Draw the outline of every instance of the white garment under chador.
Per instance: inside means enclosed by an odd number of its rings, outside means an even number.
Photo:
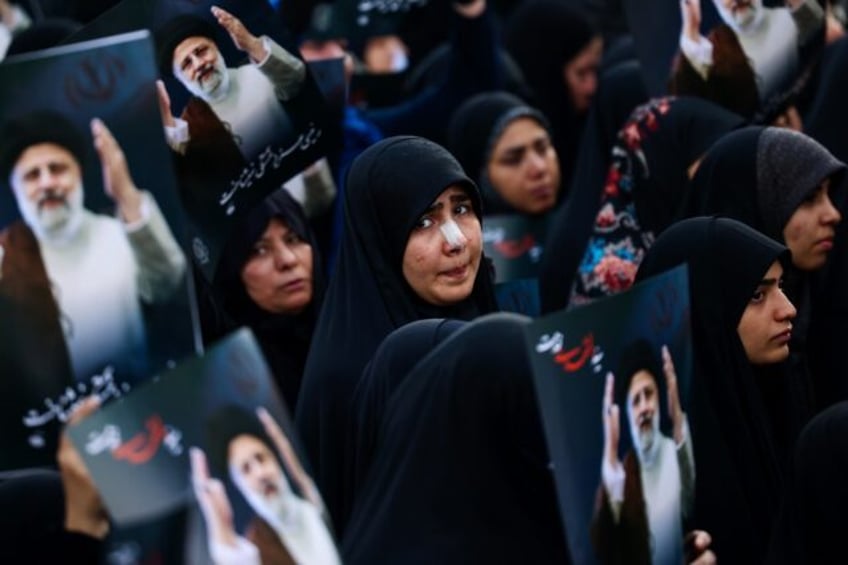
[[[76,379],[88,381],[91,376],[111,365],[120,375],[147,376],[147,346],[140,299],[150,303],[169,297],[178,286],[186,270],[186,261],[179,246],[174,239],[153,198],[143,192],[147,218],[128,229],[119,219],[85,211],[79,234],[70,241],[57,245],[39,240],[42,259],[60,311],[62,326]]]
[[[341,561],[334,543],[320,512],[314,505],[293,494],[288,502],[289,513],[286,519],[269,521],[269,525],[277,534],[280,540],[294,561],[301,565],[339,565]],[[260,556],[256,547],[242,536],[237,536],[235,546],[226,546],[215,540],[209,539],[210,556],[215,565],[260,565]]]
[[[650,463],[640,461],[641,481],[651,538],[650,547],[653,565],[684,564],[682,519],[690,511],[694,493],[694,462],[686,429],[684,441],[679,448],[672,439],[659,435],[660,447],[656,456]]]

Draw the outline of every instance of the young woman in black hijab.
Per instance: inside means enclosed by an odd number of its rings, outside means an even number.
[[[348,564],[405,563],[570,563],[536,400],[529,354],[524,344],[524,328],[530,318],[503,313],[477,319],[452,334],[415,365],[390,396],[383,415],[373,458],[342,542],[342,557]],[[424,345],[433,343],[431,337],[423,334]]]
[[[496,309],[489,269],[482,252],[480,193],[455,159],[443,147],[422,138],[404,136],[385,139],[364,151],[352,164],[347,180],[344,234],[339,256],[311,346],[295,420],[314,469],[314,476],[339,533],[344,533],[342,520],[350,503],[351,493],[345,492],[344,481],[351,421],[353,393],[363,369],[387,334],[404,324],[424,318],[452,318],[468,320]]]
[[[826,563],[838,560],[844,553],[845,509],[848,504],[848,483],[844,480],[848,471],[848,402],[842,402],[829,408],[814,418],[803,430],[793,455],[792,465],[787,478],[787,486],[768,560],[770,564]]]
[[[640,262],[655,238],[674,220],[683,202],[692,171],[711,144],[724,134],[741,125],[741,118],[709,102],[694,98],[658,98],[636,108],[620,130],[611,154],[611,160],[600,201],[595,211],[592,229],[570,287],[559,288],[559,292],[566,296],[565,305],[574,307],[630,288]],[[548,246],[548,254],[553,255],[571,242],[557,241]],[[543,283],[543,292],[556,292],[552,285]]]
[[[584,121],[597,87],[597,73],[601,60],[603,43],[600,32],[596,30],[587,16],[580,9],[560,0],[534,0],[520,4],[508,17],[504,30],[504,44],[520,68],[533,94],[533,102],[551,122],[555,147],[559,156],[562,175],[567,187],[573,172]]]
[[[782,490],[782,470],[776,448],[773,431],[755,380],[771,374],[775,379],[785,367],[795,310],[780,288],[784,265],[789,264],[789,251],[782,245],[739,222],[728,218],[699,217],[681,221],[667,229],[650,248],[639,269],[637,282],[681,264],[689,264],[690,314],[694,349],[693,378],[689,416],[696,466],[696,494],[693,527],[708,531],[713,540],[712,548],[718,560],[736,563],[758,563],[764,561]]]
[[[569,196],[554,218],[544,246],[557,251],[543,255],[539,280],[542,312],[551,312],[562,308],[567,304],[568,296],[564,290],[570,287],[592,229],[595,214],[601,197],[613,147],[619,130],[635,107],[645,102],[648,96],[641,78],[641,71],[638,61],[628,61],[611,68],[602,75],[597,96],[590,111],[581,140],[577,163],[569,192]]]
[[[812,293],[817,273],[823,269],[834,247],[834,237],[842,216],[838,210],[844,199],[843,179],[847,167],[815,140],[803,134],[782,128],[749,127],[730,133],[709,150],[693,180],[692,200],[687,207],[690,214],[721,214],[738,220],[787,246],[792,253],[792,263],[786,274],[787,293],[800,311],[793,330],[791,369],[787,376],[791,381],[776,388],[773,380],[762,383],[763,393],[773,397],[769,403],[773,418],[784,430],[780,441],[785,456],[803,426],[815,411],[815,398],[818,392],[833,389],[828,381],[834,378],[834,374],[815,374],[811,383],[807,361],[815,361],[807,355],[812,315],[822,306]]]
[[[295,409],[307,355],[324,292],[325,284],[318,244],[300,205],[284,190],[278,190],[264,200],[232,232],[217,272],[215,286],[218,308],[210,306],[208,301],[203,304],[204,336],[208,342],[239,326],[246,325],[252,329],[270,366],[278,387],[291,412]]]
[[[449,124],[447,147],[457,158],[469,176],[476,182],[482,193],[485,215],[516,213],[539,217],[552,210],[559,202],[561,178],[557,153],[552,143],[550,126],[542,113],[526,104],[519,98],[507,92],[498,91],[483,93],[470,98],[455,111]]]

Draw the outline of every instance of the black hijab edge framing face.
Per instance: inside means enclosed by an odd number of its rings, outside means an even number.
[[[782,473],[767,415],[755,381],[756,373],[745,353],[736,328],[759,282],[774,262],[789,263],[789,253],[785,247],[736,220],[714,217],[696,217],[679,222],[661,234],[644,259],[636,277],[639,281],[685,262],[689,265],[690,306],[695,365],[690,422],[698,470],[695,519],[698,527],[711,531],[717,550],[724,550],[735,559],[747,556],[764,555],[777,509],[782,480]],[[786,364],[780,363],[773,366],[775,376]]]

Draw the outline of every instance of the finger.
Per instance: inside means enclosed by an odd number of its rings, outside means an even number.
[[[96,396],[89,396],[82,401],[72,412],[68,420],[68,424],[71,425],[76,424],[88,417],[100,407],[100,399]]]
[[[701,552],[707,549],[710,545],[712,541],[710,536],[708,532],[701,530],[696,530],[694,539],[693,544],[697,551]]]
[[[212,12],[220,24],[226,27],[235,19],[230,13],[223,9],[217,6],[212,6],[211,9]]]
[[[156,82],[157,91],[160,102],[167,107],[170,107],[170,98],[164,83],[160,78]]]
[[[201,483],[209,480],[209,475],[208,464],[204,452],[200,449],[196,447],[192,447],[189,449],[192,480],[196,483]]]
[[[605,390],[604,397],[604,404],[605,410],[608,410],[612,403],[613,394],[614,386],[614,376],[612,372],[608,372],[606,378]]]
[[[93,118],[91,121],[91,130],[94,140],[95,148],[102,154],[107,151],[114,149],[117,145],[117,143],[110,131],[102,121],[98,118]]]

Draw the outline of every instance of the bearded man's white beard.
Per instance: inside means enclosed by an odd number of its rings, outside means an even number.
[[[763,11],[761,0],[751,0],[749,4],[745,9],[735,11],[724,8],[720,0],[715,0],[714,4],[723,22],[737,33],[743,33],[757,28],[762,19]]]
[[[49,191],[45,193],[37,203],[30,202],[23,194],[15,193],[19,209],[24,220],[39,240],[55,244],[64,244],[73,240],[79,232],[84,218],[84,208],[83,204],[84,192],[81,182],[66,197],[60,197]],[[47,208],[42,208],[43,203],[49,199],[61,199],[62,203],[55,203]]]
[[[230,78],[222,55],[219,53],[213,65],[213,69],[211,73],[201,81],[195,81],[184,79],[180,77],[181,82],[191,94],[207,102],[213,102],[221,99],[226,96],[229,90]]]
[[[276,492],[265,496],[252,490],[235,476],[233,480],[252,509],[279,533],[284,529],[289,530],[296,528],[300,522],[298,514],[299,509],[294,500],[296,496],[291,490],[285,478],[275,482]]]
[[[634,444],[634,448],[642,465],[647,466],[651,465],[659,452],[661,436],[659,428],[659,415],[655,413],[651,420],[651,425],[649,429],[644,429],[636,423],[631,421],[631,434]]]

